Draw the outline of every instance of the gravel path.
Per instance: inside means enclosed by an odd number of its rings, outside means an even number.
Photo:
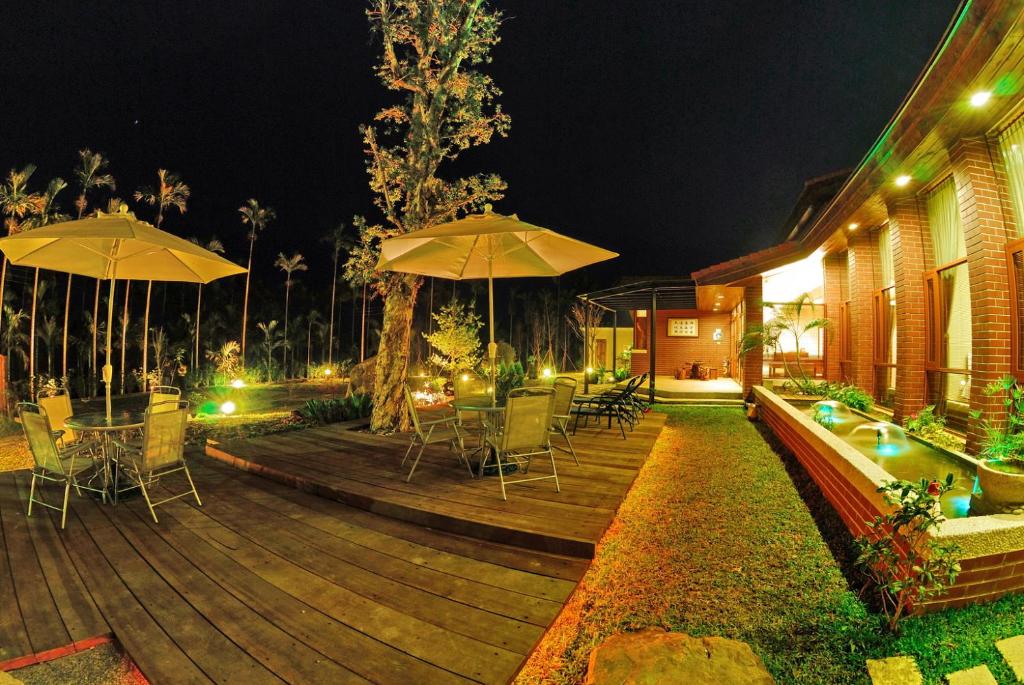
[[[17,434],[0,437],[0,472],[21,469],[27,469],[32,467],[32,458],[23,435]]]

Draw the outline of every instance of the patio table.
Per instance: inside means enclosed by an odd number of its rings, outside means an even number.
[[[452,400],[451,405],[457,412],[477,412],[497,417],[504,412],[505,408],[503,401],[499,401],[493,404],[489,395],[480,395],[461,398]],[[473,451],[480,454],[478,473],[482,478],[486,461],[486,436],[496,427],[493,421],[482,420],[481,446]]]
[[[141,429],[144,425],[145,415],[144,411],[124,410],[113,412],[109,420],[104,412],[90,412],[74,415],[65,419],[65,425],[69,428],[84,433],[98,433],[101,440],[103,459],[103,490],[109,490],[110,484],[110,469],[112,453],[112,441],[115,434],[126,431]]]

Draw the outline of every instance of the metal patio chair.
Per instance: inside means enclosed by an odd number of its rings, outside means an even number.
[[[96,458],[98,443],[93,441],[83,441],[68,447],[59,447],[45,410],[38,405],[30,403],[18,403],[18,413],[34,460],[27,516],[31,516],[34,503],[61,512],[61,530],[65,527],[70,491],[73,486],[77,494],[81,495],[83,490],[101,493],[102,499],[106,502],[106,490],[79,482],[79,476],[92,469],[92,475],[88,483],[98,477],[102,480],[104,465]],[[54,482],[64,485],[62,505],[58,507],[44,501],[41,496],[37,498],[37,481]]]
[[[554,388],[516,388],[509,393],[500,429],[489,434],[487,440],[496,463],[503,499],[507,500],[506,485],[554,478],[556,492],[561,492],[550,437],[554,411],[555,393]],[[503,468],[507,464],[517,464],[524,475],[528,473],[533,456],[546,455],[550,458],[553,474],[506,481]]]
[[[410,482],[426,446],[431,444],[448,443],[450,448],[454,448],[457,452],[459,461],[467,466],[471,477],[473,473],[470,463],[465,453],[464,436],[460,428],[458,415],[449,415],[438,419],[427,421],[420,421],[411,389],[406,385],[403,386],[406,400],[413,424],[414,431],[408,448],[401,463],[403,467],[414,447],[418,444],[419,450],[405,481]]]
[[[568,434],[568,426],[571,416],[575,394],[578,382],[572,377],[561,376],[555,378],[553,383],[554,397],[552,432],[559,434],[563,437],[568,446],[568,450],[560,447],[555,448],[571,454],[576,464],[580,464],[579,460]]]
[[[195,497],[196,503],[201,506],[201,501],[184,458],[184,453],[188,416],[188,402],[172,401],[170,407],[159,405],[150,406],[146,411],[141,442],[125,442],[118,439],[113,440],[117,454],[115,460],[114,501],[117,505],[119,493],[137,488],[141,490],[154,522],[159,523],[155,510],[156,506],[191,494]],[[154,480],[179,472],[183,472],[190,488],[181,493],[153,502],[149,490]],[[130,484],[122,489],[119,484],[122,471]]]
[[[38,395],[36,404],[43,409],[53,429],[56,439],[60,445],[65,447],[79,442],[82,436],[72,429],[65,425],[65,421],[73,416],[73,410],[70,397],[66,389],[60,389],[56,394],[49,396]]]
[[[181,390],[173,386],[153,386],[150,391],[148,408],[160,407],[156,411],[169,411],[175,408],[173,403],[178,402],[181,398]]]

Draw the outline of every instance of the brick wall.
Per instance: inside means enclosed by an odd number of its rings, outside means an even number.
[[[1008,274],[1005,251],[1008,239],[1006,216],[1010,214],[1008,205],[1004,203],[1005,191],[1000,190],[989,147],[984,138],[961,139],[949,150],[966,244],[971,297],[972,341],[971,410],[981,412],[982,418],[992,420],[1001,415],[1001,398],[984,395],[985,386],[1010,371],[1010,304],[1008,294]],[[984,435],[980,421],[970,421],[967,450],[975,453]]]
[[[723,361],[729,357],[732,343],[730,339],[730,312],[699,312],[695,310],[658,310],[656,321],[656,348],[655,359],[657,375],[673,375],[676,369],[685,364],[699,361],[723,371]],[[698,318],[698,334],[697,338],[685,337],[669,337],[668,333],[668,318]],[[648,353],[634,352],[631,357],[631,373],[638,374],[649,370]],[[712,335],[717,328],[722,330],[722,341],[715,342]]]
[[[873,363],[873,352],[872,299],[876,281],[881,279],[876,276],[878,258],[877,243],[870,231],[862,230],[850,236],[848,243],[847,258],[848,288],[850,303],[850,313],[851,329],[850,333],[852,366],[850,373],[853,383],[867,392],[873,395],[875,382]]]
[[[826,334],[825,361],[826,361],[825,374],[826,379],[833,382],[841,380],[840,357],[840,345],[841,325],[839,319],[843,297],[843,282],[845,275],[846,254],[837,253],[827,255],[823,260],[824,280],[824,298],[827,315],[832,323]]]
[[[930,236],[924,210],[919,199],[913,196],[894,200],[888,206],[894,277],[896,289],[896,324],[897,350],[896,393],[894,407],[894,422],[901,423],[904,417],[916,412],[925,406],[927,389],[925,368],[926,316],[923,274],[930,264]]]
[[[757,276],[746,281],[741,284],[744,288],[744,310],[745,314],[744,331],[748,331],[753,327],[763,325],[763,290],[761,277]],[[747,397],[753,386],[763,384],[763,361],[764,355],[761,347],[751,351],[740,360],[743,395]]]

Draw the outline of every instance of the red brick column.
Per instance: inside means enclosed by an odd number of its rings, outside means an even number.
[[[876,242],[868,231],[864,230],[851,235],[847,250],[851,328],[850,332],[852,369],[850,373],[853,384],[874,395],[872,303],[873,292],[875,288],[875,271],[878,260]]]
[[[927,389],[925,366],[926,313],[923,272],[930,267],[931,243],[924,210],[916,196],[892,200],[888,207],[891,247],[892,245],[896,304],[897,350],[896,390],[894,408],[894,421],[899,424],[907,416],[918,411],[926,405]]]
[[[743,325],[745,333],[752,328],[763,324],[763,305],[762,282],[761,276],[757,276],[742,283],[744,290],[744,319]],[[740,361],[743,391],[744,399],[748,396],[752,387],[763,383],[763,351],[760,347],[747,353]]]
[[[845,266],[846,254],[834,253],[825,256],[823,260],[824,282],[824,299],[826,310],[826,315],[832,323],[826,334],[825,366],[825,376],[827,381],[834,382],[841,380],[840,357],[840,309],[843,301],[842,282],[845,275]]]
[[[982,419],[998,419],[1001,414],[1000,397],[986,397],[983,390],[987,384],[1010,371],[1010,308],[1005,247],[1009,237],[1006,224],[1009,208],[1004,205],[989,147],[983,138],[959,140],[949,151],[957,193],[966,245],[971,297],[972,338],[971,411],[980,411]],[[969,426],[967,451],[976,452],[984,435],[979,420],[972,420]]]

